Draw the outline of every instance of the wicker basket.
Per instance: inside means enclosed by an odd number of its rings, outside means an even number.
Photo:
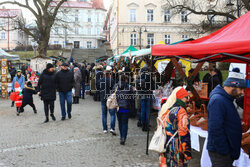
[[[203,118],[205,117],[201,117],[201,118],[199,121],[198,120],[196,124],[202,129],[205,130],[207,130],[207,119]],[[201,121],[202,118],[204,119],[202,120]]]

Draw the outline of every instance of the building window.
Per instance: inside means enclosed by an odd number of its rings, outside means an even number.
[[[1,35],[1,39],[5,39],[5,32],[2,32]]]
[[[88,16],[88,22],[91,22],[91,16]]]
[[[136,22],[136,10],[134,9],[130,9],[130,22]]]
[[[166,44],[170,44],[171,40],[170,39],[170,35],[165,35],[165,42]]]
[[[75,22],[78,22],[79,20],[79,19],[78,15],[75,15]]]
[[[79,29],[77,28],[75,28],[75,34],[78,35],[79,33]]]
[[[147,34],[147,42],[148,46],[152,47],[154,44],[154,34]]]
[[[164,22],[170,22],[171,18],[171,15],[170,10],[165,9],[164,14]]]
[[[97,28],[97,35],[100,35],[100,28]]]
[[[147,21],[149,22],[153,22],[154,18],[153,9],[148,9],[147,12]]]
[[[54,30],[55,34],[59,34],[58,26],[57,28],[56,26]]]
[[[182,35],[182,38],[183,40],[187,40],[188,39],[188,35]]]
[[[92,48],[92,42],[91,41],[87,41],[87,48]]]
[[[181,14],[181,21],[184,23],[186,23],[188,19],[187,16],[187,11],[182,11]]]
[[[91,35],[91,28],[88,28],[88,35]]]
[[[131,40],[130,45],[135,46],[137,45],[137,41],[136,34],[131,34]]]

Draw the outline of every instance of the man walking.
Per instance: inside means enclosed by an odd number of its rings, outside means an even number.
[[[108,70],[108,67],[107,70],[105,72],[105,77],[101,78],[98,82],[97,84],[97,88],[100,92],[101,103],[102,115],[103,132],[106,133],[107,133],[108,128],[107,127],[107,112],[108,110],[106,105],[107,99],[107,98],[111,93],[112,88],[113,88],[115,83],[114,81],[111,77],[112,75],[111,71]],[[113,135],[117,134],[115,132],[115,122],[116,120],[115,115],[116,109],[111,109],[113,110],[109,110],[110,118],[110,131]]]
[[[232,167],[233,161],[238,159],[240,155],[242,130],[241,121],[239,115],[233,103],[234,99],[240,96],[244,93],[244,88],[246,87],[246,83],[244,79],[244,76],[237,67],[230,72],[228,77],[224,84],[224,89],[220,84],[211,92],[210,96],[210,100],[208,106],[208,140],[207,147],[212,164],[213,167]]]
[[[67,102],[67,110],[68,118],[71,119],[72,101],[72,90],[74,83],[74,75],[72,71],[67,67],[69,67],[68,64],[64,63],[61,66],[61,71],[59,71],[56,75],[56,82],[59,93],[60,104],[61,108],[61,113],[62,117],[61,119],[62,121],[65,120],[66,116],[65,105],[65,99]]]

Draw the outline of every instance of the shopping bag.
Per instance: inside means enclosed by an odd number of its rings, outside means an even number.
[[[114,109],[118,107],[118,103],[116,97],[117,88],[116,88],[114,93],[109,96],[107,100],[106,105],[108,109]]]
[[[162,120],[158,116],[157,121],[158,125],[157,129],[154,134],[152,138],[149,146],[149,150],[154,151],[160,153],[162,153],[166,151],[165,145],[166,141],[166,135],[164,125]]]

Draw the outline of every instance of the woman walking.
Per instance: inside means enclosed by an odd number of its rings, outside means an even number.
[[[126,78],[127,78],[123,73],[120,77],[120,81],[114,86],[116,91],[118,106],[119,106],[119,110],[117,111],[117,115],[119,127],[120,135],[120,144],[124,146],[126,141],[128,129],[128,123],[130,108],[131,101],[132,99],[131,94],[132,96],[132,88],[128,83]]]
[[[81,86],[82,78],[80,69],[77,67],[75,67],[74,70],[74,88],[75,90],[73,98],[73,104],[79,104],[79,100],[81,93]]]
[[[56,79],[54,70],[54,66],[50,63],[48,63],[45,70],[44,70],[39,79],[37,87],[38,95],[42,96],[41,97],[41,101],[42,99],[44,103],[44,109],[46,118],[44,122],[45,123],[47,123],[49,120],[49,109],[50,111],[50,115],[52,119],[53,120],[55,121],[56,119],[54,115],[54,102],[56,99]]]
[[[188,92],[182,87],[178,87],[174,89],[174,90],[163,106],[159,115],[159,116],[163,121],[167,137],[166,146],[166,152],[160,156],[160,167],[187,167],[188,162],[191,158],[191,149],[190,132],[189,130],[190,128],[188,116],[186,110],[186,103],[188,100]]]

